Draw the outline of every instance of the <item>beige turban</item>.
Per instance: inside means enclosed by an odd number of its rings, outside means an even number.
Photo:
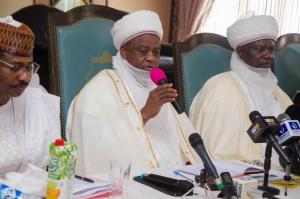
[[[112,36],[115,48],[119,50],[122,44],[124,44],[128,41],[138,36],[149,33],[157,35],[161,41],[163,35],[163,31],[162,27],[161,22],[158,15],[155,13],[151,11],[145,10],[140,10],[142,11],[137,11],[126,15],[116,22],[113,27],[111,31]]]
[[[35,36],[31,29],[26,25],[14,20],[11,16],[9,16],[4,18],[0,18],[0,51],[8,53],[13,55],[24,56],[29,57],[27,56],[32,56],[33,53],[34,41]]]
[[[275,40],[277,39],[278,31],[278,26],[275,18],[271,16],[263,15],[259,15],[261,16],[253,16],[245,19],[241,19],[237,21],[229,27],[228,26],[227,33],[227,37],[230,44],[232,48],[236,49],[239,46],[255,41],[263,39],[271,39]]]

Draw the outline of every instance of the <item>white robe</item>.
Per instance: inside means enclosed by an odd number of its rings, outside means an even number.
[[[102,70],[89,82],[85,86],[72,102],[69,110],[67,122],[67,131],[70,135],[71,142],[78,145],[78,151],[76,167],[77,174],[86,175],[98,173],[107,172],[107,165],[104,163],[108,160],[130,161],[132,166],[133,173],[144,171],[150,168],[156,168],[160,166],[152,144],[151,139],[143,123],[139,108],[133,98],[131,93],[136,91],[129,90],[124,80],[118,71],[114,70]],[[192,164],[199,160],[188,144],[187,136],[194,131],[193,127],[189,124],[189,120],[185,119],[184,116],[178,116],[170,103],[164,105],[166,109],[173,117],[173,123],[176,129],[173,136],[178,136],[180,152],[185,161],[190,161]]]
[[[261,159],[263,156],[263,152],[262,147],[258,144],[253,143],[246,131],[250,127],[251,123],[249,119],[249,114],[252,110],[249,98],[239,80],[234,72],[230,71],[215,76],[209,79],[195,97],[191,106],[190,113],[190,118],[196,129],[199,132],[203,139],[207,150],[215,159],[231,159],[244,161]],[[273,95],[283,110],[293,103],[288,96],[276,85],[273,90]]]
[[[51,95],[45,92],[40,88],[29,86],[21,96],[13,98],[6,104],[0,107],[0,130],[1,142],[0,149],[2,154],[0,158],[0,176],[4,176],[5,173],[13,171],[18,172],[23,172],[26,168],[28,164],[32,164],[41,168],[46,168],[49,157],[49,144],[57,138],[60,138],[60,119],[59,115],[60,111],[59,104],[59,97]]]

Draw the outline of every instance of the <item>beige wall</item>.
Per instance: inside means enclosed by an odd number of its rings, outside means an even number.
[[[0,0],[0,17],[3,17],[9,15],[22,8],[32,4],[33,2],[33,0]]]
[[[116,9],[121,10],[128,12],[136,11],[137,10],[146,9],[151,10],[159,14],[160,18],[162,22],[164,33],[163,42],[168,42],[169,34],[170,13],[171,5],[171,0],[108,0],[108,6]],[[3,17],[11,14],[16,11],[33,3],[33,0],[0,0],[0,17]],[[93,0],[94,4],[106,5],[105,4],[105,0]]]
[[[160,18],[162,22],[164,33],[163,42],[168,42],[169,34],[170,13],[171,9],[171,0],[108,0],[108,6],[116,9],[121,10],[128,12],[137,11],[137,10],[146,9],[151,10],[159,14]],[[96,4],[105,5],[105,0],[94,0],[93,2]]]

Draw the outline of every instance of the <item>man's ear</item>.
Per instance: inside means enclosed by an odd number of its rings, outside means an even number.
[[[123,59],[126,59],[126,46],[124,45],[123,44],[120,48],[120,54]]]

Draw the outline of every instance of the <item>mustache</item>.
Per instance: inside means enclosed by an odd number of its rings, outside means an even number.
[[[26,88],[29,84],[29,82],[23,81],[19,82],[18,84],[11,86],[14,88],[22,87],[26,86]]]

